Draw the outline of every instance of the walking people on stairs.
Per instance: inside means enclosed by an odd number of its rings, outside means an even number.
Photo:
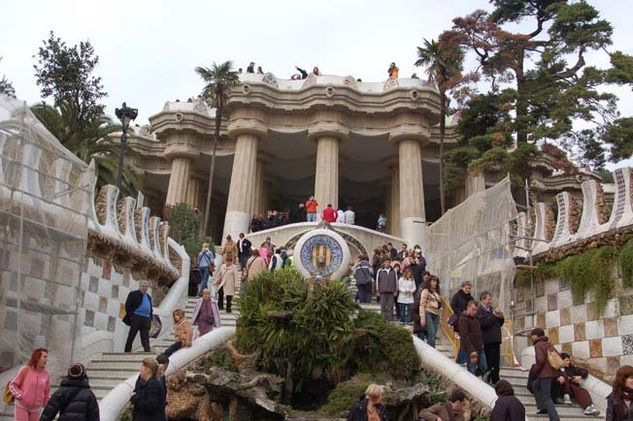
[[[492,294],[488,291],[483,291],[480,295],[480,305],[477,312],[477,316],[481,329],[484,346],[484,351],[488,368],[488,382],[494,386],[499,380],[501,337],[501,327],[505,321],[503,313],[497,308],[492,308]]]
[[[466,309],[459,319],[458,323],[460,336],[461,352],[467,356],[467,367],[470,372],[476,376],[482,376],[487,370],[486,356],[484,352],[484,343],[479,322],[476,316],[478,309],[478,303],[474,301],[469,301]]]

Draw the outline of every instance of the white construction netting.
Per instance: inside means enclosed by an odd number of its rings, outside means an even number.
[[[67,150],[33,115],[26,103],[0,95],[0,367],[7,369],[28,360],[33,349],[43,346],[49,350],[49,370],[59,372],[71,361],[78,336],[78,309],[81,303],[81,272],[85,258],[89,211],[91,207],[95,177],[94,170]]]
[[[506,178],[491,188],[475,193],[459,205],[449,210],[427,229],[425,255],[427,262],[427,267],[430,272],[439,276],[444,294],[449,300],[466,279],[473,283],[473,296],[478,298],[478,294],[486,290],[492,293],[497,304],[503,309],[509,309],[512,282],[514,277],[515,267],[511,250],[511,224],[517,215],[516,206],[511,194],[510,179]]]

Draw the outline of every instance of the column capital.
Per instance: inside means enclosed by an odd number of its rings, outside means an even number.
[[[418,125],[400,125],[390,129],[390,132],[388,141],[391,143],[397,143],[404,140],[411,140],[419,142],[422,147],[429,142],[431,136],[431,132],[430,128],[422,127]]]
[[[317,140],[324,137],[332,137],[337,139],[342,140],[348,137],[350,132],[348,128],[344,125],[338,122],[320,122],[313,125],[308,128],[308,139],[313,140]]]
[[[196,150],[189,145],[183,144],[171,144],[166,147],[164,154],[165,160],[171,161],[176,158],[195,159],[199,158],[200,154],[200,151]]]
[[[261,139],[267,135],[268,131],[268,127],[261,122],[257,120],[249,119],[237,119],[231,120],[228,124],[227,131],[230,137],[235,140],[241,135],[251,135]]]

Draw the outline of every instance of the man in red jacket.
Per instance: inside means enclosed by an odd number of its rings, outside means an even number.
[[[337,211],[333,208],[331,204],[328,204],[326,208],[326,209],[323,210],[322,215],[322,219],[327,222],[332,223],[336,222],[337,216]]]

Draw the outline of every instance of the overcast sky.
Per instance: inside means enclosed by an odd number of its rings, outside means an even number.
[[[103,78],[108,114],[114,116],[114,109],[124,101],[140,110],[137,124],[147,124],[149,116],[160,111],[165,101],[177,99],[184,100],[199,93],[203,85],[193,70],[195,66],[230,60],[238,67],[246,67],[251,60],[281,78],[288,78],[294,71],[294,65],[310,69],[317,64],[324,74],[350,75],[368,81],[385,80],[388,64],[394,61],[400,66],[400,77],[409,77],[413,71],[423,75],[423,69],[415,68],[416,48],[424,38],[435,38],[444,30],[450,28],[452,18],[470,13],[477,8],[491,9],[487,0],[355,0],[284,1],[238,0],[229,1],[203,0],[170,1],[110,0],[106,1],[74,0],[3,0],[0,7],[3,18],[0,27],[0,77],[4,74],[14,85],[18,97],[32,103],[40,100],[40,93],[34,81],[33,56],[51,29],[70,45],[89,38],[101,60],[96,73]],[[590,0],[615,27],[612,49],[633,54],[633,31],[630,20],[633,4],[628,0]],[[633,94],[629,88],[615,90],[620,97],[620,110],[623,115],[633,115]],[[601,66],[608,64],[605,54],[590,56],[587,64]],[[616,165],[633,165],[633,159]]]

